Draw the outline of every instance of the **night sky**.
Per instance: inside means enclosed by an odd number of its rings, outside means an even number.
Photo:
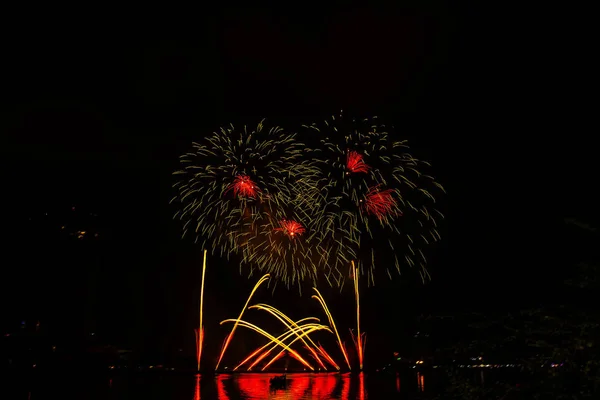
[[[15,12],[3,31],[0,124],[0,146],[3,207],[2,324],[6,329],[24,319],[38,319],[76,337],[92,330],[118,346],[168,352],[181,348],[192,354],[202,250],[180,236],[180,226],[170,219],[175,211],[169,204],[177,158],[191,143],[227,123],[255,125],[261,118],[292,128],[339,112],[360,116],[377,115],[393,123],[418,156],[432,161],[435,174],[449,192],[440,205],[448,216],[442,227],[443,243],[430,251],[432,282],[425,286],[411,273],[364,292],[366,314],[364,325],[371,338],[384,337],[392,343],[402,333],[385,331],[395,320],[422,313],[449,314],[462,311],[510,308],[542,300],[574,260],[562,219],[572,217],[594,224],[596,218],[592,160],[595,148],[583,146],[586,129],[581,118],[588,108],[574,94],[582,79],[573,71],[578,47],[542,34],[516,18],[508,27],[491,11],[452,6],[439,2],[415,2],[402,8],[306,10],[208,10],[185,17],[168,15],[102,16],[88,9],[75,19],[58,10],[36,16]],[[239,274],[237,264],[210,257],[207,275],[207,325],[235,315],[253,283]],[[37,221],[47,212],[57,216],[98,214],[91,223],[100,234],[97,240],[66,242]],[[319,310],[305,294],[301,302],[297,294],[278,287],[273,297],[265,291],[262,298],[298,317]],[[350,326],[353,309],[351,286],[339,294],[333,289],[325,294],[336,311]]]

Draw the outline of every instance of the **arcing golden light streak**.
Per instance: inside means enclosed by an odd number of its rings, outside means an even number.
[[[330,331],[328,327],[321,325],[322,326],[314,327],[310,328],[302,333],[302,334],[298,336],[287,345],[290,346],[295,342],[298,340],[302,340],[303,336],[306,336],[311,333],[317,330],[325,329]],[[263,367],[261,371],[263,371],[283,354],[284,350],[281,350],[272,360]]]
[[[269,274],[266,274],[260,279],[254,287],[249,296],[242,310],[232,329],[230,333],[227,337],[225,341],[215,369],[218,370],[220,363],[229,344],[237,327],[238,323],[237,321],[240,321],[252,297],[256,291],[262,283],[269,279]]]
[[[242,326],[253,330],[261,334],[279,345],[292,354],[304,365],[313,371],[315,369],[298,354],[287,345],[271,335],[267,332],[255,325],[239,319],[228,319],[221,322],[221,324],[228,322],[233,322],[237,325],[241,325]]]
[[[274,307],[267,304],[258,304],[253,306],[249,307],[250,309],[255,308],[263,310],[269,312],[277,318],[290,330],[294,327],[298,328],[298,325],[290,318],[282,312]],[[315,359],[323,369],[327,369],[313,348],[309,346],[305,339],[302,337],[301,339],[304,344],[309,350],[313,355]],[[316,345],[309,336],[305,336],[316,349],[317,347]],[[299,338],[301,337],[297,334]]]
[[[247,362],[253,357],[275,342],[270,341],[252,353],[237,366],[232,370],[235,371]],[[296,333],[291,331],[293,330],[291,329],[277,337],[278,340],[284,341]],[[264,353],[259,357],[258,361],[255,361],[249,368],[249,370],[259,361],[268,355],[277,345],[275,346]],[[318,321],[318,319],[313,317],[309,317],[298,321],[297,323],[301,323],[305,321],[313,319]],[[312,324],[306,324],[301,327],[305,327]],[[300,327],[299,327],[296,329],[305,329]]]
[[[340,337],[336,327],[335,323],[331,314],[322,296],[316,287],[312,287],[318,295],[314,295],[311,297],[317,299],[320,303],[328,318],[331,326],[336,336],[341,350],[349,369],[351,369],[348,357]]]
[[[360,368],[361,372],[363,368],[363,347],[362,343],[363,341],[360,329],[360,312],[359,289],[358,281],[359,277],[359,272],[357,267],[355,265],[353,260],[351,263],[353,268],[354,274],[354,282],[356,302],[356,307],[357,329],[357,337],[356,343],[359,361]]]
[[[280,336],[286,336],[283,338],[279,337],[280,341],[284,342],[294,335],[297,335],[297,331],[301,330],[303,332],[308,329],[315,327],[319,327],[321,328],[325,326],[318,324],[305,324],[300,327],[296,328],[291,328],[282,335]],[[266,344],[268,345],[273,344],[273,347],[266,351],[259,357],[248,367],[248,372],[256,365],[266,357],[275,349],[279,346],[272,341]],[[292,345],[290,343],[288,346]]]
[[[203,302],[204,284],[205,278],[206,264],[207,250],[204,250],[203,261],[202,277],[201,286],[200,301],[199,322],[199,326],[198,331],[196,335],[197,343],[197,371],[200,372],[200,362],[202,353],[203,341],[204,337],[203,318]]]

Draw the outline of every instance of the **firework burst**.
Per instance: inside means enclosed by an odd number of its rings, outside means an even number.
[[[180,179],[174,186],[178,192],[172,201],[180,207],[174,217],[183,221],[183,236],[192,236],[205,247],[224,255],[241,251],[250,234],[254,233],[256,224],[260,224],[262,215],[266,213],[279,220],[286,219],[285,215],[279,212],[280,206],[298,197],[297,186],[308,180],[315,169],[303,154],[305,146],[295,140],[295,136],[278,127],[267,128],[261,121],[256,128],[250,130],[246,127],[237,130],[233,125],[213,133],[200,142],[193,143],[192,151],[180,157],[182,169],[174,173]]]
[[[369,214],[374,215],[380,220],[381,220],[394,213],[397,213],[397,203],[393,196],[394,191],[392,189],[382,190],[379,189],[380,184],[376,186],[369,188],[365,196],[364,200],[362,200],[365,212]]]
[[[281,220],[280,223],[280,228],[276,228],[273,230],[282,232],[286,235],[292,239],[301,235],[305,232],[305,228],[299,223],[295,221],[291,220]]]
[[[394,267],[399,273],[402,265],[418,267],[423,280],[427,277],[427,261],[422,248],[440,239],[437,229],[437,220],[443,216],[436,210],[434,193],[444,192],[442,186],[423,171],[430,165],[411,156],[406,141],[393,140],[390,133],[393,129],[378,122],[377,118],[359,120],[345,118],[341,113],[319,124],[304,125],[308,132],[319,137],[320,145],[312,150],[326,182],[324,190],[327,201],[324,205],[325,210],[319,215],[320,239],[323,247],[329,249],[338,256],[328,261],[331,267],[338,270],[348,266],[351,260],[357,260],[361,274],[367,272],[369,284],[373,284],[376,270],[375,254],[385,252],[394,254]],[[385,267],[388,277],[392,277],[389,267]]]
[[[319,193],[317,185],[313,182],[294,198],[286,203],[277,206],[277,212],[263,211],[258,213],[256,220],[245,234],[242,249],[243,253],[242,262],[252,267],[256,266],[261,272],[270,274],[276,280],[282,282],[287,286],[296,285],[302,291],[302,282],[313,284],[322,276],[327,277],[329,270],[327,264],[327,250],[322,247],[320,238],[321,230],[319,223],[322,204],[326,201]]]

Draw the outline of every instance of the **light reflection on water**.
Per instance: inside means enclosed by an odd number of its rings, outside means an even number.
[[[218,375],[215,379],[216,384],[217,400],[242,400],[258,399],[281,400],[364,400],[369,399],[365,373],[354,375],[349,373],[341,374],[334,373],[330,374],[294,374],[288,375],[288,383],[286,389],[272,390],[270,386],[270,379],[278,374],[256,374],[248,373],[236,375]],[[398,373],[393,381],[387,380],[394,385],[386,387],[378,383],[375,391],[376,397],[370,398],[396,398],[400,392],[400,377]],[[420,392],[424,390],[424,378],[420,373],[417,377],[417,386]],[[200,400],[200,379],[197,377],[194,400]]]
[[[82,376],[75,376],[67,374],[57,375],[41,375],[25,384],[14,382],[22,393],[18,398],[32,400],[68,399],[89,400],[143,400],[158,399],[181,400],[350,400],[396,399],[411,400],[417,398],[420,392],[425,391],[425,376],[421,373],[379,375],[340,373],[320,374],[302,373],[287,374],[288,383],[285,389],[272,390],[269,380],[279,374],[259,373],[183,375],[156,373],[140,373],[108,375],[100,374],[86,374]]]

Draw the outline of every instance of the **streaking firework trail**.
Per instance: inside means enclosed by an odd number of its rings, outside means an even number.
[[[266,274],[258,281],[252,290],[249,296],[236,321],[239,321],[240,321],[244,313],[247,308],[249,303],[257,289],[259,288],[262,283],[269,279],[269,274]],[[229,334],[226,338],[222,348],[222,350],[217,363],[215,370],[218,370],[220,363],[231,340],[239,323],[235,322],[234,326]]]
[[[298,340],[302,340],[304,336],[306,336],[316,330],[323,329],[330,330],[326,326],[322,325],[321,326],[313,328],[311,328],[303,332],[291,341],[288,345],[290,346],[295,342]],[[263,365],[262,371],[263,371],[271,365],[274,361],[282,356],[285,350],[285,349],[280,351],[273,359],[264,366]],[[319,359],[320,365],[321,363],[322,368],[326,368],[325,367]],[[313,352],[312,352],[313,356],[317,353]]]
[[[314,320],[318,321],[318,319],[313,317],[308,317],[295,322],[296,326],[295,326],[293,331],[288,330],[276,338],[281,341],[285,340],[292,335],[294,335],[299,328],[299,324],[303,323],[310,320]],[[236,371],[254,357],[259,354],[273,343],[275,343],[271,341],[254,351],[235,367],[232,371]]]
[[[360,312],[359,279],[359,273],[358,269],[352,261],[353,274],[354,280],[354,284],[356,303],[357,336],[352,338],[357,349],[357,354],[358,354],[360,370],[362,371],[363,367],[364,345],[366,338],[361,334],[360,325]]]
[[[240,319],[228,319],[221,322],[221,324],[229,322],[232,322],[243,327],[253,330],[258,333],[264,336],[268,339],[280,346],[286,350],[292,355],[296,358],[304,365],[312,371],[315,369],[294,350],[289,347],[288,345],[257,326],[248,322],[244,321]],[[321,326],[317,327],[313,327],[309,328],[310,333],[311,332],[322,329],[327,329],[327,326]]]
[[[204,337],[203,314],[203,305],[204,283],[205,279],[206,263],[207,252],[208,251],[204,250],[203,258],[202,277],[201,284],[199,318],[199,327],[195,330],[196,338],[196,349],[197,363],[197,367],[198,373],[200,370],[200,364],[202,352]]]
[[[357,265],[361,273],[366,266],[368,285],[374,284],[377,260],[375,254],[394,253],[396,272],[401,273],[401,264],[418,268],[423,280],[427,278],[427,262],[423,248],[441,239],[437,229],[437,221],[442,215],[435,207],[435,193],[443,193],[444,189],[433,177],[424,173],[430,163],[419,160],[411,155],[406,141],[392,140],[391,127],[380,124],[376,118],[358,120],[345,118],[341,113],[319,124],[304,125],[308,132],[320,137],[320,145],[312,151],[326,181],[324,211],[319,215],[320,239],[321,246],[337,256],[328,260],[328,266],[339,271],[349,266],[351,260],[358,260]],[[385,267],[388,277],[392,277],[389,267]],[[337,280],[338,285],[343,285],[343,280]]]
[[[341,340],[339,333],[334,322],[333,317],[328,308],[324,299],[316,287],[312,289],[318,294],[312,296],[312,298],[316,299],[321,305],[324,311],[328,318],[331,327],[336,336],[340,349],[343,355],[349,369],[351,368],[347,354],[344,344]]]
[[[259,304],[249,307],[250,309],[254,308],[262,310],[268,312],[277,318],[281,322],[290,330],[294,328],[298,328],[298,325],[290,318],[285,314],[279,310],[267,304]],[[302,341],[307,349],[311,352],[313,357],[320,365],[323,369],[327,369],[323,363],[318,356],[314,348],[318,348],[316,344],[312,340],[308,335],[306,338],[314,347],[309,346],[306,340],[301,336],[297,334],[298,338]]]
[[[317,328],[322,329],[327,328],[322,325],[318,324],[305,324],[295,328],[291,328],[285,333],[280,341],[281,343],[285,343],[286,340],[290,339],[296,335],[296,338],[286,345],[290,346],[298,339],[302,340],[307,333],[311,333]],[[274,350],[279,346],[277,342],[272,341],[266,345],[273,345],[270,349],[266,351],[259,357],[249,366],[247,370],[249,371],[270,354]],[[263,370],[274,361],[270,361],[262,370]],[[274,358],[277,358],[281,355],[277,354]]]

